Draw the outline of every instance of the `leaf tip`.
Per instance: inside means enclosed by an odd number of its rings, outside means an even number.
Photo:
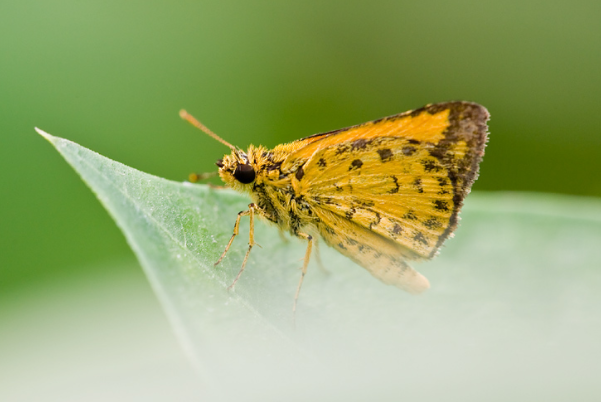
[[[54,143],[54,141],[55,137],[36,127],[35,128],[36,132],[42,136],[47,140],[52,143]]]

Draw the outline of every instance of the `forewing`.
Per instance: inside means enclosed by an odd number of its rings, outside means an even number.
[[[421,109],[382,119],[328,134],[309,137],[303,141],[311,140],[287,158],[286,163],[294,163],[300,160],[307,161],[297,169],[296,179],[293,183],[296,193],[300,195],[316,209],[322,208],[376,233],[414,252],[414,258],[431,258],[457,225],[459,210],[476,177],[487,139],[486,124],[488,113],[481,105],[464,102],[452,102],[427,106]]]

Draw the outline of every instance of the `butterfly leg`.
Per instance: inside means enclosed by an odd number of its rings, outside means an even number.
[[[315,246],[314,251],[315,259],[317,263],[319,268],[322,272],[326,274],[330,274],[330,271],[327,270],[323,264],[322,260],[321,260],[319,244],[320,244],[317,238],[315,238],[314,241]]]
[[[213,171],[215,172],[199,173],[190,173],[188,177],[188,181],[192,183],[194,183],[214,177],[218,175],[218,171]]]
[[[192,183],[194,183],[214,177],[218,175],[218,171],[213,171],[215,172],[201,173],[190,173],[188,177],[188,181]],[[210,188],[217,189],[221,189],[225,188],[225,186],[221,186],[210,183],[206,183]]]
[[[218,260],[213,266],[217,266],[223,259],[229,250],[230,247],[233,242],[234,238],[238,235],[239,231],[239,226],[240,220],[242,217],[250,214],[250,210],[246,211],[243,211],[239,212],[235,223],[233,233],[227,245],[226,246],[224,251]]]
[[[241,211],[238,215],[234,228],[234,231],[227,246],[222,255],[219,259],[215,265],[219,264],[225,256],[231,245],[236,235],[238,235],[239,229],[239,225],[241,217],[247,215],[251,216],[250,217],[249,246],[246,253],[240,270],[233,282],[227,289],[232,289],[242,274],[245,268],[250,252],[255,245],[259,246],[254,240],[254,218],[255,212],[261,212],[254,203],[250,203],[248,211]]]
[[[303,233],[297,233],[298,236],[307,240],[308,244],[304,259],[301,276],[296,292],[293,305],[293,315],[296,310],[297,302],[302,284],[304,277],[306,273],[311,254],[313,242],[313,236]]]

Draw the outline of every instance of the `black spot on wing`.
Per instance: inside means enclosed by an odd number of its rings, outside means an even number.
[[[380,157],[382,162],[386,162],[391,160],[393,156],[391,149],[386,148],[384,149],[378,149],[377,151]]]
[[[443,177],[436,177],[437,181],[438,181],[441,188],[438,193],[438,194],[443,195],[451,193],[443,187],[450,185],[449,184],[449,182],[447,178]]]
[[[317,165],[321,168],[325,168],[327,165],[326,160],[324,158],[320,158],[318,162],[317,161]]]
[[[349,146],[345,144],[341,144],[336,147],[335,155],[338,156],[348,152],[350,148]]]
[[[416,178],[413,183],[414,188],[415,188],[418,193],[423,193],[424,191],[422,185],[422,181],[420,178]]]
[[[356,209],[354,208],[352,208],[346,212],[345,217],[350,220],[351,220],[355,213],[356,213]]]
[[[358,206],[365,208],[369,208],[374,206],[375,204],[373,201],[369,200],[364,200],[355,197],[351,199],[352,204]]]
[[[435,208],[438,210],[443,211],[449,211],[449,206],[447,201],[443,200],[435,200],[433,203]]]
[[[418,231],[414,236],[413,238],[415,242],[418,242],[422,244],[427,246],[428,244],[428,242],[423,233]]]
[[[423,225],[427,228],[432,230],[433,229],[437,229],[441,227],[442,227],[442,223],[437,220],[436,218],[431,218],[423,222]]]
[[[360,159],[356,159],[352,161],[349,167],[349,171],[358,169],[362,167],[363,163]]]
[[[336,201],[331,197],[323,196],[324,197],[320,197],[320,202],[322,202],[327,205],[338,205]]]
[[[416,220],[418,219],[416,215],[415,215],[413,211],[408,211],[408,212],[404,214],[402,218],[404,219],[411,220]]]
[[[449,159],[448,156],[449,156],[448,151],[448,144],[439,144],[433,149],[429,150],[430,155],[443,163]]]
[[[351,143],[351,149],[354,150],[361,150],[366,148],[371,142],[370,140],[363,139],[359,139],[354,141]]]
[[[396,176],[391,176],[391,177],[393,180],[395,187],[389,191],[390,194],[394,194],[399,192],[400,186],[398,180]]]
[[[435,172],[439,172],[443,170],[444,169],[433,160],[429,159],[425,159],[421,161],[421,162],[424,167],[424,171],[428,173]]]
[[[304,171],[302,165],[297,171],[295,175],[296,179],[300,181],[303,177],[304,175]]]

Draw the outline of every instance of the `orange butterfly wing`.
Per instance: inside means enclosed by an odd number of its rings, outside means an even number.
[[[427,106],[423,108],[348,128],[304,138],[294,143],[296,151],[292,152],[283,164],[283,168],[298,170],[293,185],[297,194],[301,194],[317,211],[325,210],[396,243],[399,248],[399,255],[406,259],[432,258],[445,240],[457,226],[459,210],[476,177],[487,139],[486,122],[489,116],[485,108],[477,104],[465,102],[450,102]]]

